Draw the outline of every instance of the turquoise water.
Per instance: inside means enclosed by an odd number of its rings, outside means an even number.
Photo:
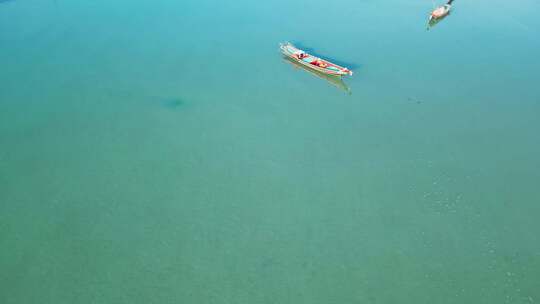
[[[539,82],[540,20],[535,18],[540,8],[538,1],[455,1],[453,14],[428,31],[425,24],[433,3],[427,0],[337,1],[126,1],[0,0],[0,303],[515,303],[540,302],[540,188],[540,89]],[[288,40],[354,69],[355,75],[345,80],[351,94],[282,60],[277,43]]]

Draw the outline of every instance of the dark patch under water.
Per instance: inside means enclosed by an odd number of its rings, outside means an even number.
[[[168,108],[175,109],[176,109],[185,105],[185,101],[183,99],[179,98],[168,98],[163,101],[164,106]]]

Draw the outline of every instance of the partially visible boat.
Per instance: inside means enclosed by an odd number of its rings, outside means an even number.
[[[445,5],[438,7],[430,13],[429,22],[431,22],[439,20],[445,17],[450,13],[452,7],[451,3],[452,5],[453,0],[449,0]]]
[[[289,42],[279,44],[280,48],[283,54],[294,61],[304,66],[324,74],[338,76],[351,75],[354,73],[346,68],[309,54],[304,51],[297,48]]]

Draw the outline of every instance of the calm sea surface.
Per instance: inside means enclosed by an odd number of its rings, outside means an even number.
[[[540,36],[539,1],[455,0],[453,13],[428,31],[425,24],[434,2],[427,0],[246,1],[242,0],[125,1],[0,0],[0,304],[147,303],[304,303],[308,304],[351,303],[540,303]],[[355,75],[338,86],[284,61],[277,48],[284,40],[354,69]]]

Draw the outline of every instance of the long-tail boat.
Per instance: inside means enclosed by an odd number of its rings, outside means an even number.
[[[304,51],[297,48],[289,42],[279,44],[280,48],[283,54],[288,57],[302,65],[309,68],[327,75],[333,75],[338,76],[351,75],[354,73],[346,68],[309,54]]]

